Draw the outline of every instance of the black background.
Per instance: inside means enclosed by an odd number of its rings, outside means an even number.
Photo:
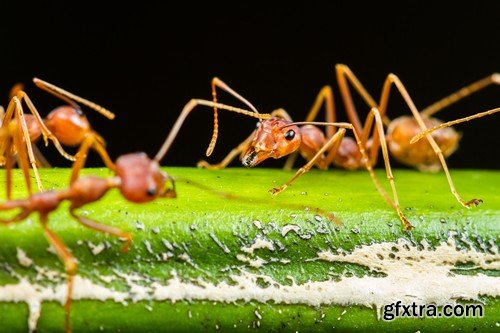
[[[86,112],[95,129],[107,139],[110,154],[114,158],[123,153],[142,150],[153,156],[157,151],[184,104],[192,97],[210,99],[210,81],[213,76],[220,77],[247,98],[263,113],[282,106],[297,120],[303,120],[321,86],[331,83],[337,92],[333,65],[343,62],[349,66],[377,99],[387,73],[396,73],[403,81],[418,107],[422,108],[473,81],[500,70],[500,2],[455,1],[435,6],[439,2],[401,1],[385,6],[361,1],[314,3],[290,6],[246,1],[223,5],[210,2],[200,5],[190,2],[166,2],[161,5],[141,1],[130,4],[118,3],[114,6],[84,2],[79,5],[41,1],[34,4],[3,1],[0,7],[0,40],[1,46],[0,79],[1,104],[6,105],[9,88],[16,82],[27,82],[26,90],[43,115],[61,103],[37,89],[29,82],[35,75],[103,105],[118,114],[114,121],[109,121],[90,111]],[[493,116],[458,127],[464,134],[460,150],[449,159],[450,167],[498,168],[498,117]],[[164,162],[169,165],[194,165],[204,154],[211,135],[212,115],[208,108],[199,108],[186,123]],[[217,161],[253,129],[255,120],[222,112],[219,142],[211,161]],[[439,116],[449,120],[498,106],[500,87],[492,87],[443,111]],[[389,104],[390,118],[409,112],[397,96]],[[60,166],[69,164],[52,147],[41,149],[53,163]],[[221,94],[219,101],[241,106],[229,96]],[[337,97],[338,118],[345,120],[343,107]],[[89,165],[99,165],[99,159],[92,157]]]

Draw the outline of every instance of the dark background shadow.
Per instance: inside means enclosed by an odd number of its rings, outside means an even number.
[[[33,76],[37,76],[103,105],[118,114],[116,120],[111,122],[90,111],[86,112],[95,128],[106,138],[112,158],[126,152],[142,150],[151,155],[155,154],[183,106],[192,97],[210,99],[210,79],[217,75],[246,97],[263,113],[282,106],[297,120],[303,120],[321,86],[329,83],[338,91],[334,75],[334,64],[348,64],[375,97],[379,96],[383,81],[389,72],[396,73],[403,81],[418,107],[422,108],[473,81],[500,70],[500,50],[498,21],[500,6],[498,2],[453,2],[439,7],[414,1],[384,7],[359,1],[291,6],[267,5],[252,3],[222,6],[211,2],[201,6],[193,3],[156,5],[143,2],[104,7],[83,2],[79,5],[44,3],[33,5],[4,3],[0,7],[0,25],[1,49],[0,80],[1,104],[6,105],[9,88],[16,82],[25,82],[27,90],[43,115],[61,103],[37,89],[29,82]],[[449,159],[450,167],[499,168],[500,160],[497,151],[499,116],[493,116],[458,127],[464,134],[460,150]],[[163,164],[193,166],[204,154],[211,135],[212,115],[208,108],[199,108],[186,123]],[[256,121],[236,115],[221,113],[220,138],[211,161],[217,161],[253,129]],[[499,106],[499,87],[492,87],[443,111],[438,117],[449,120]],[[389,117],[409,113],[398,97],[393,97],[390,104]],[[52,148],[41,148],[55,165],[70,165]],[[220,94],[220,102],[241,106],[232,97]],[[345,120],[344,110],[337,93],[337,105],[340,120]],[[92,157],[89,165],[100,165],[99,159]]]

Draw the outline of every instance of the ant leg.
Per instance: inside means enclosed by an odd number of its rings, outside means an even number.
[[[226,168],[228,164],[229,164],[238,156],[245,152],[249,146],[254,136],[254,131],[252,134],[243,141],[236,147],[232,149],[224,159],[220,162],[216,164],[211,164],[204,160],[201,160],[197,163],[197,167],[212,170],[220,170]]]
[[[85,99],[67,91],[52,84],[37,78],[33,78],[33,82],[41,89],[66,102],[76,109],[81,109],[76,103],[80,103],[96,111],[102,115],[109,119],[114,119],[115,117],[114,113],[99,105],[86,99]]]
[[[52,166],[51,165],[35,144],[32,144],[31,146],[33,151],[37,166],[40,168],[49,168]]]
[[[220,163],[214,164],[210,164],[206,161],[202,160],[197,163],[197,167],[204,168],[212,170],[218,170],[226,168],[238,155],[242,155],[248,148],[255,134],[252,132],[249,137],[248,137],[243,141],[236,147],[232,149],[229,153]],[[273,111],[270,115],[273,117],[277,117],[292,121],[291,118],[288,114],[284,109],[278,109]]]
[[[24,114],[21,103],[18,101],[18,107],[16,113],[16,118],[18,122],[21,126],[22,136],[19,128],[15,131],[12,131],[15,140],[17,139],[17,143],[15,142],[16,147],[17,147],[20,160],[20,165],[23,170],[25,177],[25,181],[27,185],[30,196],[32,192],[31,189],[31,182],[29,174],[29,168],[26,163],[28,159],[34,173],[37,184],[39,191],[43,192],[43,187],[38,170],[35,155],[33,151],[28,129],[24,116]]]
[[[384,111],[387,107],[387,105],[391,88],[394,85],[405,101],[422,131],[428,130],[421,115],[412,100],[406,89],[398,77],[391,73],[387,78],[384,84],[383,91],[381,96],[380,109]],[[425,136],[439,159],[446,176],[450,189],[452,193],[460,204],[467,208],[471,207],[473,205],[477,205],[481,203],[481,199],[473,199],[469,201],[463,200],[456,190],[446,163],[443,153],[434,139],[429,133]],[[376,137],[379,133],[374,133],[374,147],[376,147]]]
[[[308,161],[305,165],[298,170],[292,178],[283,185],[278,188],[272,188],[269,192],[275,195],[280,193],[293,183],[298,177],[307,172],[311,169],[311,167],[315,165],[320,158],[322,158],[323,154],[333,146],[334,146],[337,141],[341,141],[345,134],[345,129],[341,128],[325,143],[312,159]]]
[[[64,264],[67,276],[67,293],[65,305],[65,322],[66,332],[71,332],[70,322],[71,300],[73,289],[74,277],[76,273],[77,269],[77,263],[76,259],[72,256],[70,252],[64,244],[56,234],[48,228],[47,223],[47,215],[41,212],[40,217],[40,221],[46,237],[48,241],[55,249],[57,254],[60,259]]]
[[[306,122],[314,121],[320,109],[323,104],[325,105],[325,121],[331,123],[336,121],[336,113],[334,99],[334,95],[331,87],[327,85],[322,88],[318,94],[314,103],[305,119]],[[298,155],[300,151],[295,151],[294,153],[290,154],[286,161],[283,169],[286,171],[290,171],[292,169]],[[325,131],[326,137],[328,139],[334,135],[336,131],[336,127],[327,127]],[[328,165],[326,163],[325,169]],[[291,119],[286,119],[291,121]]]
[[[336,115],[335,108],[334,95],[331,86],[327,85],[321,89],[316,98],[314,103],[305,119],[305,122],[310,122],[315,120],[320,109],[323,104],[325,105],[325,122],[332,123],[336,121]],[[329,139],[331,137],[336,133],[336,127],[330,126],[325,128],[325,133]]]
[[[168,175],[167,176],[167,182],[168,180],[171,184],[171,188],[166,189],[162,196],[162,197],[169,198],[176,198],[177,196],[175,181],[175,180],[172,176]]]
[[[375,117],[376,127],[378,134],[385,166],[387,178],[390,184],[393,195],[393,201],[390,201],[386,192],[381,186],[373,170],[370,162],[366,159],[366,155],[364,155],[365,161],[367,161],[366,166],[370,174],[375,185],[379,191],[389,204],[395,208],[404,226],[405,230],[411,230],[412,226],[411,224],[404,215],[400,207],[399,201],[395,184],[394,177],[392,173],[386,139],[384,131],[382,118],[378,109],[374,108],[370,111]]]
[[[75,157],[67,153],[62,147],[58,140],[53,134],[46,126],[42,118],[38,112],[36,108],[29,97],[24,91],[20,91],[17,95],[20,101],[24,100],[28,108],[35,118],[39,126],[46,145],[48,144],[49,138],[53,143],[56,148],[63,157],[71,161],[75,161]]]
[[[500,85],[500,73],[494,73],[494,74],[474,82],[450,95],[440,100],[425,108],[421,111],[421,115],[429,117],[442,110],[450,105],[455,103],[460,100],[477,92],[493,84]]]
[[[374,107],[378,107],[378,105],[351,70],[349,67],[343,64],[337,64],[335,67],[337,80],[342,98],[344,103],[349,121],[354,127],[358,133],[360,133],[362,137],[368,136],[364,132],[368,130],[366,127],[361,127],[361,123],[350,92],[349,83],[351,84],[354,89],[362,98],[370,109]],[[391,121],[382,114],[385,126],[388,126]]]
[[[353,125],[357,132],[361,134],[361,141],[364,148],[370,136],[373,123],[373,113],[370,112],[367,117],[362,128],[359,119],[358,114],[355,108],[350,91],[348,82],[350,82],[355,90],[370,108],[378,107],[378,105],[351,70],[345,65],[337,63],[336,68],[337,79],[348,117],[349,120]],[[385,109],[380,109],[380,114],[383,120],[385,126],[389,126],[391,121],[385,114]],[[370,158],[370,164],[373,165],[376,161],[376,155],[372,158]]]
[[[107,168],[115,172],[116,168],[116,167],[114,163],[107,152],[105,147],[106,145],[105,141],[101,136],[94,132],[88,137],[92,137],[93,143],[92,148],[97,151]]]
[[[489,110],[484,112],[478,113],[474,115],[458,119],[435,126],[427,130],[422,132],[415,136],[410,140],[411,145],[412,144],[418,141],[428,134],[429,134],[437,130],[447,127],[454,126],[454,125],[469,121],[486,116],[496,113],[500,111],[500,108],[494,108],[496,109]]]
[[[386,175],[391,187],[393,197],[392,201],[387,193],[380,183],[374,171],[371,163],[367,156],[361,139],[352,124],[349,128],[352,130],[358,146],[363,159],[365,163],[365,167],[369,173],[373,183],[380,194],[391,207],[395,208],[400,219],[406,231],[410,231],[413,227],[403,213],[400,207],[397,191],[390,163],[388,150],[384,130],[382,116],[377,108],[372,108],[369,115],[373,115],[375,119],[376,130],[377,130],[381,147],[386,171]]]
[[[115,227],[104,225],[92,220],[82,216],[77,215],[75,212],[76,207],[72,205],[69,211],[72,217],[74,217],[78,222],[87,227],[104,233],[110,234],[116,237],[120,238],[125,239],[125,243],[122,247],[121,251],[125,253],[129,250],[132,240],[132,236],[131,234],[120,229]]]
[[[16,102],[17,98],[12,98],[9,102],[7,109],[3,117],[2,118],[0,129],[2,132],[0,135],[6,139],[4,139],[0,140],[0,156],[5,156],[5,155],[7,151],[6,147],[7,143],[6,137],[11,137],[10,132],[8,128],[8,123],[9,125],[15,113],[16,108],[18,107],[18,103]]]
[[[89,149],[92,148],[96,150],[101,157],[106,166],[111,170],[115,172],[116,168],[114,165],[104,147],[104,140],[98,135],[94,133],[87,136],[82,143],[76,155],[76,159],[72,167],[72,172],[70,180],[70,185],[74,183],[78,177],[80,171],[85,164],[88,154]]]
[[[26,141],[25,133],[21,134],[21,130],[18,125],[18,122],[22,120],[18,118],[18,121],[12,122],[9,125],[10,132],[12,133],[14,147],[16,147],[18,156],[18,163],[23,173],[24,179],[30,196],[32,193],[32,189],[28,163],[28,156],[25,145],[30,145],[31,147],[31,142],[29,140],[29,135],[27,141],[23,142],[23,136]],[[43,189],[41,185],[41,181],[38,174],[37,170],[36,163],[31,165],[34,171],[39,189],[43,192]],[[9,184],[10,187],[13,184]]]
[[[5,210],[9,210],[14,209],[21,208],[21,212],[19,213],[15,216],[11,218],[7,219],[1,219],[0,217],[0,223],[2,223],[8,225],[12,223],[19,222],[20,222],[26,219],[32,212],[32,210],[31,210],[27,207],[29,203],[28,200],[10,200],[12,201],[7,201],[0,204],[0,210],[4,211]]]
[[[5,156],[6,160],[10,159],[9,163],[6,163],[7,183],[7,195],[10,199],[12,185],[11,172],[13,165],[13,147],[16,147],[19,158],[19,164],[22,169],[28,191],[31,196],[32,191],[31,182],[29,174],[29,168],[26,163],[28,160],[28,156],[32,165],[37,183],[40,190],[42,191],[43,189],[39,175],[34,160],[34,156],[31,149],[31,143],[26,123],[23,115],[23,111],[21,103],[18,97],[14,96],[9,103],[7,111],[3,120],[2,129],[4,131],[2,136],[11,138],[2,140],[2,144],[0,146],[0,156]]]
[[[395,208],[402,223],[406,230],[410,230],[412,226],[405,216],[400,208],[397,192],[390,164],[383,126],[383,122],[378,109],[373,108],[370,112],[376,120],[377,130],[380,134],[380,143],[382,146],[383,153],[387,176],[393,193],[394,203],[390,198],[387,193],[381,185],[370,163],[364,147],[362,143],[359,135],[353,125],[349,123],[336,123],[314,122],[297,122],[292,124],[297,125],[308,125],[335,126],[341,128],[345,134],[345,129],[349,129],[353,131],[354,137],[358,146],[367,170],[377,190],[385,200],[391,207]],[[334,155],[329,153],[327,157],[333,159]]]
[[[6,135],[2,135],[2,139],[3,147],[5,151],[3,155],[5,160],[6,180],[6,196],[9,201],[12,197],[12,171],[14,162],[13,151],[13,146],[12,137],[8,131],[4,127],[4,133],[8,133]]]
[[[211,108],[216,107],[219,109],[233,112],[243,114],[250,117],[260,119],[267,119],[271,118],[271,114],[260,114],[250,111],[218,103],[214,103],[210,101],[197,99],[191,99],[184,107],[169,133],[169,134],[158,152],[155,157],[155,161],[160,161],[165,155],[168,151],[179,131],[183,123],[187,117],[194,108],[199,105],[211,107]],[[208,157],[211,153],[217,139],[217,135],[214,130],[215,135],[212,136],[212,139],[206,153]]]

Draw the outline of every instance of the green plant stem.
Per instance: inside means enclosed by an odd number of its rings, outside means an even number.
[[[266,191],[285,182],[293,173],[267,169],[228,169],[216,172],[189,168],[166,168],[172,176],[190,179],[213,189],[239,195],[245,199],[225,199],[181,181],[177,183],[178,198],[158,200],[148,204],[139,205],[126,202],[115,189],[100,201],[81,208],[79,212],[97,221],[132,232],[134,236],[132,248],[126,255],[119,252],[121,241],[85,228],[70,218],[66,203],[50,216],[49,225],[65,242],[79,262],[79,275],[109,288],[130,293],[130,286],[121,278],[103,282],[102,277],[116,276],[122,273],[140,277],[139,285],[163,282],[174,277],[194,283],[197,279],[214,284],[222,282],[232,283],[231,276],[245,272],[264,275],[283,285],[289,285],[291,280],[299,285],[312,281],[341,280],[346,277],[384,276],[364,266],[351,263],[335,263],[317,260],[319,251],[340,249],[350,252],[363,245],[406,239],[414,245],[426,240],[433,248],[453,237],[459,247],[483,250],[485,244],[498,246],[500,225],[500,171],[451,171],[457,188],[464,199],[481,198],[485,202],[480,206],[467,211],[451,196],[444,174],[424,174],[413,171],[395,170],[395,178],[403,211],[416,228],[410,233],[403,232],[398,216],[379,195],[365,172],[323,171],[314,170],[299,178],[295,184],[278,196],[272,196]],[[209,300],[180,300],[174,303],[169,300],[127,301],[127,306],[115,301],[74,300],[72,314],[73,331],[198,331],[237,330],[290,331],[330,331],[334,328],[345,330],[424,331],[489,330],[495,328],[500,319],[500,301],[492,297],[481,297],[486,306],[484,318],[397,319],[391,322],[378,319],[375,308],[360,305],[326,304],[316,306],[240,300],[228,303]],[[22,223],[0,229],[0,287],[15,283],[22,277],[41,285],[64,283],[64,279],[41,278],[34,266],[49,271],[64,272],[56,256],[50,252],[38,222],[38,216],[34,215]],[[0,331],[27,331],[28,307],[23,303],[0,302]],[[37,328],[39,332],[64,330],[63,309],[58,302],[44,302]],[[46,189],[62,189],[70,177],[67,169],[50,169],[40,172]],[[252,253],[244,252],[260,238],[272,243],[274,249],[258,248]],[[315,211],[315,207],[333,213],[344,225],[339,227]],[[18,198],[26,196],[20,174],[16,172],[14,196]],[[23,250],[33,262],[32,266],[24,267],[17,258],[18,248]],[[85,169],[82,174],[109,176],[107,169]],[[266,263],[258,267],[240,256],[253,260],[260,259]],[[499,278],[499,270],[489,270],[484,274]],[[102,249],[97,255],[91,251],[101,244]],[[384,184],[385,173],[376,171]],[[292,227],[284,237],[284,226]],[[465,272],[468,267],[457,267]]]

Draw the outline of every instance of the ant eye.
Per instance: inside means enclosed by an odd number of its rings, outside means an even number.
[[[146,194],[149,196],[154,196],[156,193],[156,189],[155,187],[151,187],[147,189]]]
[[[286,132],[284,136],[286,140],[292,140],[295,136],[295,131],[291,130],[290,130]]]

